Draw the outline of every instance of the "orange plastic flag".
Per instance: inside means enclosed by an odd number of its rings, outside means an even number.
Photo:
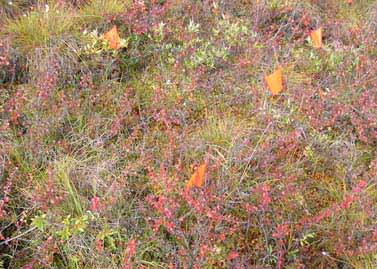
[[[322,27],[321,27],[316,30],[312,31],[310,35],[311,37],[311,38],[314,48],[321,48],[322,46]]]
[[[104,34],[104,39],[107,40],[108,43],[110,48],[115,50],[120,48],[120,38],[118,32],[117,27],[115,24],[109,31]]]
[[[283,88],[282,73],[282,69],[280,66],[276,71],[269,75],[267,75],[265,76],[265,80],[272,95],[276,95],[280,93],[281,92]]]
[[[206,168],[207,165],[204,163],[198,167],[192,175],[186,186],[189,190],[192,186],[198,187],[202,187],[204,183]]]

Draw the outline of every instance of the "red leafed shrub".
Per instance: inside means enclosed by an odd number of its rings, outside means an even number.
[[[377,116],[376,112],[377,106],[377,90],[368,90],[363,92],[357,100],[352,104],[351,111],[351,122],[355,129],[357,133],[360,140],[366,143],[373,143],[377,141]]]

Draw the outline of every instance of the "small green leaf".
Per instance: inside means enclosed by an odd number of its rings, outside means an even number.
[[[32,226],[36,227],[39,230],[43,232],[45,228],[47,223],[46,218],[46,214],[42,214],[42,215],[34,217],[33,219],[32,217]]]

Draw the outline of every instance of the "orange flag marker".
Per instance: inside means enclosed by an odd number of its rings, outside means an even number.
[[[204,183],[205,176],[206,170],[206,166],[208,166],[204,163],[198,167],[192,175],[190,179],[187,183],[186,187],[189,189],[193,186],[198,187],[202,187]]]
[[[115,24],[109,31],[104,34],[104,39],[107,40],[108,43],[110,48],[116,50],[120,48],[120,37],[118,32],[117,27]]]
[[[265,76],[265,80],[272,95],[276,95],[280,93],[282,91],[283,87],[282,73],[282,69],[280,66],[278,69],[271,74]]]
[[[310,34],[314,49],[315,48],[321,48],[322,46],[322,27],[321,27],[316,30],[312,31],[311,34]]]

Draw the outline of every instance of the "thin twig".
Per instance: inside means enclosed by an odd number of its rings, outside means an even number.
[[[12,238],[7,239],[2,242],[0,242],[0,246],[6,244],[7,244],[12,241],[17,239],[35,230],[36,228],[37,227],[33,227],[20,234]]]

